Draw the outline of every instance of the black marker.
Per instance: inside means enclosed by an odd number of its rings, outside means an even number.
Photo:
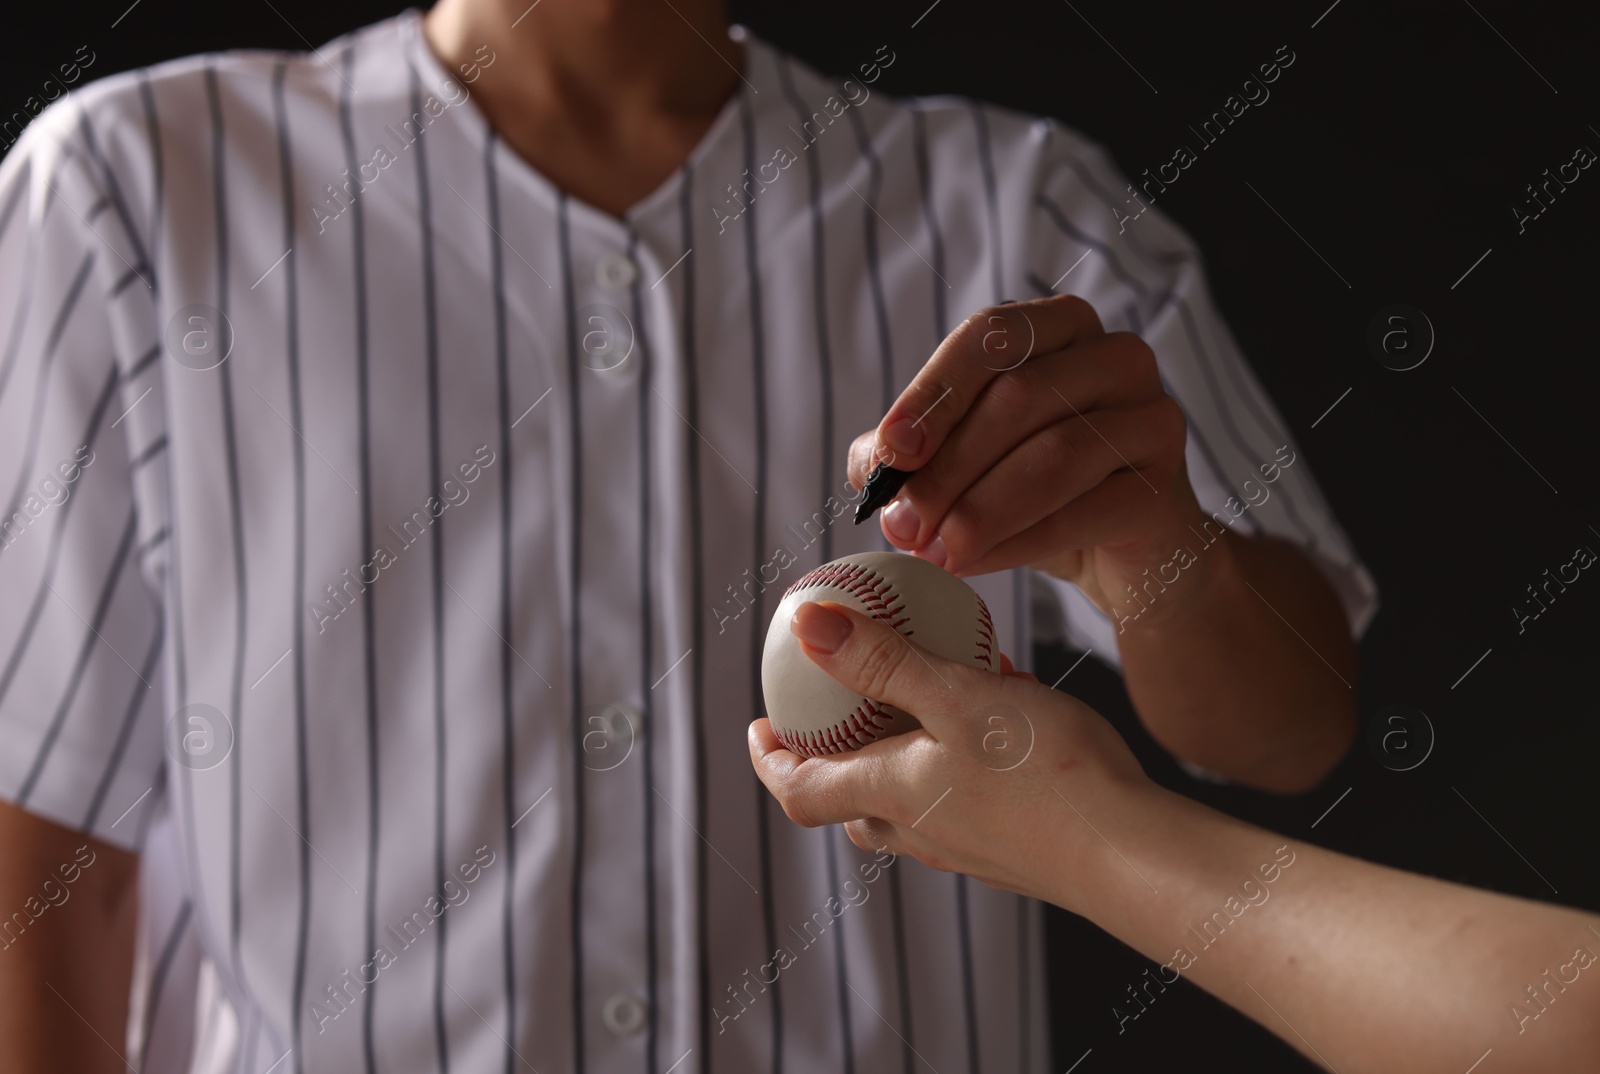
[[[863,489],[863,498],[856,508],[854,516],[854,524],[859,525],[892,500],[900,490],[913,472],[895,469],[880,462],[869,475]],[[1006,299],[1000,301],[999,305],[1015,304],[1016,300]]]
[[[872,470],[863,487],[862,498],[854,512],[854,522],[857,526],[868,519],[880,508],[892,500],[913,472],[895,469],[884,463],[880,463]]]

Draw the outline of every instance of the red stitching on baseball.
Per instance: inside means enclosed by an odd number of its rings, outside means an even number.
[[[986,604],[979,594],[977,598],[979,619],[977,627],[978,633],[981,639],[977,644],[978,648],[977,657],[990,670],[994,669],[993,649],[994,643],[993,621]]]
[[[812,757],[848,752],[884,737],[895,717],[871,700],[863,698],[861,704],[842,721],[832,726],[815,731],[773,730],[786,749],[804,757]]]
[[[904,637],[914,636],[914,629],[905,629],[909,616],[896,617],[906,609],[889,581],[872,569],[858,564],[831,563],[814,569],[801,577],[784,593],[786,597],[803,588],[822,586],[840,589],[860,599],[873,618],[886,622]],[[882,738],[897,717],[870,699],[863,698],[857,709],[835,724],[817,731],[773,730],[785,748],[803,757],[814,757],[846,752]],[[993,620],[982,596],[977,596],[978,611],[976,659],[986,668],[993,669]]]

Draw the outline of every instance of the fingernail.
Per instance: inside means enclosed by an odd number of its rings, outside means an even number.
[[[936,535],[933,541],[913,554],[939,567],[945,567],[947,559],[947,551],[941,536]]]
[[[882,438],[885,445],[897,453],[909,456],[916,456],[921,450],[924,443],[924,431],[910,418],[901,418],[887,426],[883,431]]]
[[[903,542],[913,542],[920,533],[921,525],[919,517],[907,498],[901,497],[892,502],[885,510],[883,515],[884,523],[889,533],[895,538]]]
[[[852,631],[853,625],[849,619],[815,602],[806,602],[799,607],[791,618],[791,632],[809,646],[822,652],[832,654],[842,646]]]

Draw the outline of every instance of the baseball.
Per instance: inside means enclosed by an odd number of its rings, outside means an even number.
[[[787,590],[769,625],[762,661],[762,687],[771,728],[786,748],[805,758],[850,751],[879,739],[918,728],[917,719],[898,708],[856,694],[835,680],[806,656],[790,629],[790,620],[801,602],[834,601],[886,622],[929,652],[996,672],[1000,664],[991,617],[981,597],[961,579],[923,560],[896,552],[870,552],[840,558],[810,571]]]

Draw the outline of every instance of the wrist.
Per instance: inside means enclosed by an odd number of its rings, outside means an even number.
[[[1148,869],[1133,857],[1145,858],[1149,834],[1174,818],[1177,797],[1141,775],[1136,779],[1112,778],[1092,787],[1064,782],[1053,787],[1054,808],[1062,815],[1060,827],[1069,853],[1042,854],[1039,859],[1050,867],[1040,886],[1047,901],[1104,927],[1109,911],[1128,899],[1151,895],[1151,888],[1138,874],[1149,877]]]

